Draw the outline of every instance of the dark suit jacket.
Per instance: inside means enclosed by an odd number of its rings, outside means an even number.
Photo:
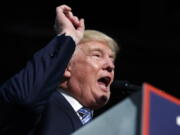
[[[82,126],[82,124],[79,118],[76,113],[71,106],[63,96],[57,91],[52,94],[52,95],[42,116],[41,121],[37,129],[35,134],[38,135],[68,135],[76,130]]]
[[[45,128],[50,128],[54,125],[58,124],[57,121],[49,123],[48,118],[52,118],[53,120],[57,116],[53,110],[58,110],[58,106],[64,106],[61,113],[63,114],[65,106],[65,100],[61,96],[62,101],[60,102],[60,99],[57,98],[55,90],[58,85],[66,67],[73,53],[75,48],[75,44],[71,37],[63,35],[55,38],[46,46],[39,51],[34,55],[32,60],[27,63],[26,67],[14,76],[7,81],[4,85],[0,87],[0,135],[25,135],[33,133],[29,132],[41,126],[38,131],[42,131],[43,125],[42,120],[48,126]],[[61,117],[62,121],[60,121],[59,126],[61,127],[62,123],[66,123],[66,117],[64,119]],[[60,105],[53,104],[56,100],[60,103],[64,103],[64,104]],[[49,104],[49,111],[46,107],[47,104]],[[49,96],[52,94],[52,98],[51,97],[49,101]],[[47,114],[42,112],[48,112]],[[52,101],[52,103],[47,102]],[[68,114],[64,116],[70,115],[67,113]],[[52,117],[49,115],[53,115]],[[40,126],[38,126],[40,122]],[[54,94],[51,93],[55,92]],[[43,117],[46,116],[47,118]]]

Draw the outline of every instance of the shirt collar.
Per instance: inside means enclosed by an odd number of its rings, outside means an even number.
[[[64,90],[60,89],[57,90],[62,94],[72,107],[76,113],[80,108],[84,107],[78,102],[80,101],[78,101],[73,97],[67,94]]]

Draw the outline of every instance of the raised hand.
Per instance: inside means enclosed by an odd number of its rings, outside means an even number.
[[[59,34],[65,33],[67,36],[71,36],[74,40],[77,45],[82,38],[84,33],[85,26],[84,23],[84,19],[80,19],[76,16],[74,16],[70,7],[66,5],[61,5],[56,8],[56,12],[55,29],[56,33]]]

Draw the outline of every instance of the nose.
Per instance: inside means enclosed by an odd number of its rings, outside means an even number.
[[[113,71],[114,71],[115,66],[112,60],[111,59],[107,59],[104,64],[103,69],[111,73]]]

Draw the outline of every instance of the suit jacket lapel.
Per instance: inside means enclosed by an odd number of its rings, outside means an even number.
[[[72,107],[69,103],[64,97],[64,96],[61,95],[60,92],[57,91],[58,98],[56,98],[59,103],[58,104],[62,109],[62,106],[65,110],[67,114],[71,120],[75,130],[76,129],[77,129],[83,126],[78,116]]]

